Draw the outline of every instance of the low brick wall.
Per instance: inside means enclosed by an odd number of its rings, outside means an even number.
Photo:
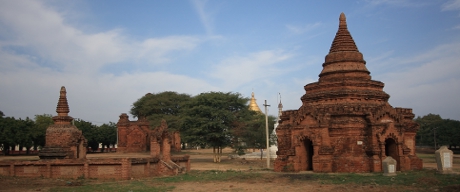
[[[94,159],[78,160],[62,159],[48,160],[26,161],[20,161],[16,160],[12,161],[0,161],[0,175],[8,176],[31,177],[60,178],[77,178],[81,177],[86,178],[113,179],[123,180],[133,178],[150,177],[155,176],[172,175],[177,174],[177,170],[171,170],[163,164],[159,158],[115,158],[111,159]],[[187,171],[190,170],[190,160],[189,156],[184,156],[182,157],[173,157],[172,161],[181,166],[185,167]]]

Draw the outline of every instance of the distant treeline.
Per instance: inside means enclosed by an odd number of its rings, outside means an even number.
[[[420,117],[420,116],[415,119],[416,122],[420,124],[420,128],[416,136],[416,144],[419,146],[433,146],[434,148],[436,142],[436,148],[439,148],[440,146],[447,145],[450,149],[454,146],[460,146],[460,121],[456,120],[446,119],[442,119],[440,115],[430,113],[430,114]]]
[[[4,155],[9,155],[16,145],[21,151],[24,147],[28,155],[30,150],[37,150],[45,145],[46,128],[50,125],[53,124],[52,115],[46,114],[40,115],[36,115],[33,120],[27,117],[26,119],[17,119],[13,117],[5,117],[4,113],[0,111],[0,149]],[[98,126],[86,121],[77,118],[74,123],[82,132],[88,141],[88,145],[93,150],[97,150],[100,144],[102,144],[103,148],[117,143],[116,131],[117,132],[116,124],[112,122]]]

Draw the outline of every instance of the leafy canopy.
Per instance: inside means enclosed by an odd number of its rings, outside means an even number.
[[[460,121],[456,120],[446,119],[442,119],[440,115],[430,113],[430,114],[420,117],[420,116],[415,119],[416,122],[420,124],[420,128],[416,136],[417,140],[416,141],[418,145],[433,146],[436,140],[437,147],[442,145],[455,146],[460,146]]]
[[[184,113],[185,120],[180,133],[184,133],[182,138],[184,141],[193,145],[208,145],[214,147],[225,147],[230,145],[233,137],[232,133],[232,129],[238,127],[240,122],[245,120],[244,115],[247,115],[249,110],[247,104],[249,98],[244,98],[238,93],[209,92],[207,93],[202,93],[192,98],[185,108]]]
[[[182,111],[183,107],[186,103],[190,101],[191,96],[186,94],[180,94],[175,92],[169,91],[158,93],[153,94],[149,93],[144,96],[136,101],[133,105],[130,112],[133,116],[138,117],[145,117],[150,121],[151,127],[155,127],[160,126],[162,118],[168,122],[168,128],[172,130],[179,130],[183,122],[183,116],[181,116]]]

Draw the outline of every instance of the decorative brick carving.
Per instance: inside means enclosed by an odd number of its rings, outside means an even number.
[[[339,20],[339,27],[328,54],[325,58],[318,82],[311,83],[304,86],[305,94],[301,97],[302,105],[298,110],[290,110],[282,112],[277,130],[278,142],[278,157],[275,161],[275,171],[293,171],[312,170],[316,172],[382,172],[381,163],[386,156],[390,156],[398,161],[398,170],[421,169],[421,162],[414,152],[415,134],[420,126],[412,120],[414,116],[412,109],[402,108],[394,108],[388,103],[389,95],[383,91],[384,83],[371,79],[370,73],[366,67],[366,62],[357,47],[347,27],[345,15],[341,13]]]

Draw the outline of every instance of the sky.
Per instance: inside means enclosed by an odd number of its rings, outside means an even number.
[[[345,13],[349,30],[359,50],[363,54],[372,78],[385,83],[384,91],[391,96],[389,102],[393,107],[412,108],[417,117],[431,113],[438,114],[443,118],[460,120],[460,0],[385,0],[325,1],[301,0],[278,1],[268,0],[193,0],[149,1],[145,0],[123,1],[119,0],[79,1],[34,0],[14,1],[0,0],[0,110],[7,116],[18,118],[33,117],[40,114],[50,114],[54,116],[61,86],[66,87],[71,116],[98,124],[118,121],[120,113],[128,113],[133,103],[147,93],[171,91],[193,95],[211,91],[236,92],[250,98],[253,91],[261,110],[266,99],[270,115],[276,115],[280,95],[285,110],[298,109],[301,105],[300,97],[305,93],[303,86],[316,81],[337,30],[341,11]]]

